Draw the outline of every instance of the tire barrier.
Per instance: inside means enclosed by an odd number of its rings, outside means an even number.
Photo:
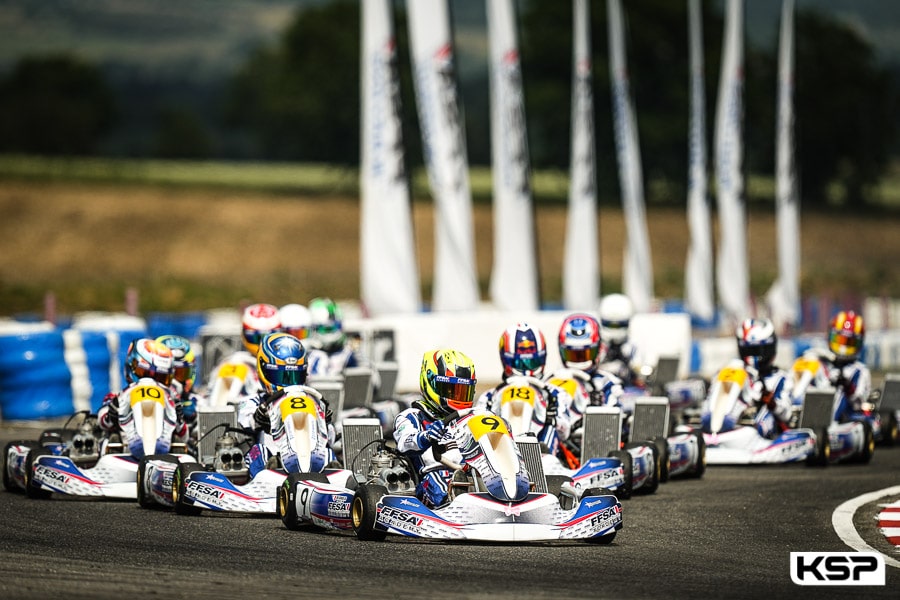
[[[58,331],[30,332],[0,336],[0,415],[5,420],[26,420],[58,417],[73,414],[72,377],[65,361],[65,346],[62,334]]]

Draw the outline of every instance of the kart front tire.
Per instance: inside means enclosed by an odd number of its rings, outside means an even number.
[[[139,462],[138,466],[136,482],[137,490],[137,501],[142,508],[149,509],[157,507],[157,503],[152,497],[147,489],[147,475],[148,463],[153,460],[173,463],[177,465],[179,461],[166,454],[157,454],[143,457]]]
[[[41,456],[49,456],[53,454],[49,451],[40,449],[30,451],[25,463],[24,474],[25,492],[27,497],[33,499],[50,499],[51,492],[40,487],[40,484],[34,481],[34,462]]]
[[[828,465],[830,461],[830,440],[827,428],[816,432],[816,445],[814,453],[807,457],[806,462],[807,466],[813,466],[824,467]]]
[[[381,498],[387,494],[387,488],[374,484],[372,485],[361,485],[356,489],[351,509],[351,518],[354,531],[358,539],[365,541],[381,541],[385,539],[387,532],[375,529],[377,510],[377,505]]]
[[[276,512],[279,517],[287,529],[292,530],[300,530],[303,523],[297,509],[296,498],[297,486],[298,482],[305,481],[310,481],[320,483],[328,483],[328,477],[323,473],[291,473],[277,490],[276,499]]]
[[[637,491],[641,494],[650,495],[656,492],[660,484],[662,475],[661,458],[659,448],[653,441],[649,442],[633,442],[626,445],[626,451],[630,448],[650,447],[652,459],[653,460],[652,473],[645,483]]]
[[[667,437],[657,436],[652,439],[652,442],[656,445],[660,458],[660,482],[664,483],[669,481],[670,471],[670,461],[668,443]]]
[[[863,426],[864,435],[863,444],[861,451],[856,460],[856,462],[866,464],[870,462],[875,450],[875,445],[874,432],[871,423],[865,420],[859,421]]]
[[[623,467],[625,482],[622,486],[615,491],[615,495],[621,500],[631,499],[633,489],[633,458],[631,454],[623,449],[610,452],[609,457],[619,459]]]
[[[603,545],[607,545],[612,543],[616,537],[617,530],[599,537],[587,538],[588,543]],[[614,492],[606,488],[589,488],[582,494],[582,500],[585,498],[611,495],[615,495]]]
[[[882,429],[881,432],[881,443],[886,446],[894,446],[900,443],[900,424],[894,411],[882,411],[881,416]]]
[[[10,448],[15,445],[28,447],[31,452],[40,448],[39,444],[31,440],[15,440],[7,443],[4,448],[2,471],[2,480],[4,488],[8,491],[17,493],[25,490],[15,484],[9,471],[9,464],[8,464]]]
[[[186,499],[185,495],[187,478],[191,473],[205,470],[201,466],[195,463],[179,463],[174,474],[172,484],[172,496],[175,512],[180,515],[192,516],[196,516],[203,512],[201,508],[190,503]]]
[[[697,479],[703,478],[706,468],[706,445],[704,436],[702,431],[694,431],[692,435],[695,437],[697,446],[698,455],[696,463],[691,471],[690,476]]]

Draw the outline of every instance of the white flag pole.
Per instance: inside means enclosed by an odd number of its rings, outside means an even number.
[[[432,309],[436,311],[464,311],[477,309],[479,296],[475,256],[472,209],[465,135],[457,91],[457,82],[448,5],[448,0],[407,0],[407,12],[417,105],[429,182],[435,204],[435,264]]]
[[[628,238],[624,255],[623,290],[632,301],[637,312],[649,312],[653,298],[653,272],[644,203],[643,179],[637,128],[630,91],[625,60],[624,29],[620,0],[608,0],[607,7],[609,26],[610,72],[613,96],[614,128],[619,166],[619,177]]]
[[[718,294],[725,314],[734,324],[750,315],[750,302],[746,239],[746,217],[743,197],[742,140],[743,34],[743,0],[727,0],[726,6],[724,44],[716,117],[715,146],[715,167],[720,227],[719,253],[716,266]]]
[[[574,32],[571,125],[571,154],[569,199],[563,273],[563,303],[567,310],[595,310],[598,304],[600,293],[600,277],[596,198],[596,155],[594,133],[594,113],[592,79],[590,8],[588,0],[573,0],[573,28]]]
[[[702,321],[711,322],[715,315],[715,305],[713,283],[713,266],[712,233],[710,210],[707,194],[707,176],[705,102],[705,81],[700,0],[689,0],[690,78],[691,109],[689,131],[689,165],[688,220],[690,237],[685,274],[685,306],[691,315]]]
[[[502,310],[537,310],[539,306],[539,283],[534,220],[529,177],[529,158],[516,24],[512,0],[487,0],[487,17],[489,48],[494,236],[493,244],[494,252],[490,291],[491,298],[495,306]]]
[[[778,277],[766,295],[774,323],[781,329],[788,325],[797,325],[800,317],[800,297],[799,288],[800,266],[800,249],[799,202],[794,157],[793,128],[794,118],[793,105],[794,57],[794,0],[784,0],[782,14],[779,47],[779,75],[776,160],[776,213],[777,219]]]
[[[363,41],[361,55],[362,132],[361,137],[361,240],[360,247],[361,299],[369,315],[418,312],[421,308],[420,292],[410,205],[409,187],[404,165],[403,145],[400,115],[399,79],[397,73],[396,48],[390,0],[368,0],[363,2],[362,15]]]

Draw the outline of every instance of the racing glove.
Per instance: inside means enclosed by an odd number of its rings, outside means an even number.
[[[261,401],[255,411],[253,416],[255,425],[258,430],[268,431],[271,425],[268,413],[268,403],[264,401]]]
[[[417,435],[416,440],[417,444],[421,450],[424,450],[436,443],[443,437],[444,431],[444,425],[442,421],[435,421],[430,424],[421,432]]]

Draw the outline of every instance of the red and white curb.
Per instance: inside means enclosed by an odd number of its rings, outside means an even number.
[[[832,515],[832,523],[834,530],[846,545],[860,552],[877,552],[885,557],[885,564],[900,569],[900,561],[876,550],[867,544],[859,534],[853,524],[853,517],[858,508],[864,505],[878,500],[886,496],[894,496],[900,494],[900,486],[894,486],[859,496],[845,502],[836,508]],[[893,515],[889,523],[895,523]],[[895,535],[900,535],[900,529],[897,529]],[[891,507],[898,503],[891,503]],[[900,516],[899,511],[896,515]],[[893,529],[892,525],[889,529]]]
[[[900,500],[888,505],[882,505],[883,509],[876,517],[878,527],[889,543],[890,543],[900,550]]]

